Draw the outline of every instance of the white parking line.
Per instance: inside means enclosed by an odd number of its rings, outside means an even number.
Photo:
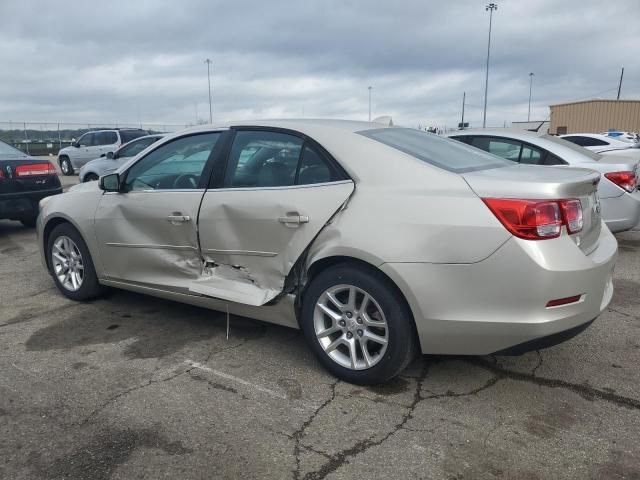
[[[200,363],[188,360],[184,362],[194,368],[205,371],[213,375],[230,380],[248,387],[253,390],[264,393],[277,398],[285,400],[290,400],[287,396],[243,379],[208,367]]]

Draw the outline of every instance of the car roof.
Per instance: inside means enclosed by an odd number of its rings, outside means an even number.
[[[448,132],[444,135],[449,137],[454,136],[474,135],[495,136],[500,136],[526,141],[531,141],[534,139],[542,137],[547,134],[544,132],[534,132],[525,130],[509,128],[498,129],[471,129],[459,130],[452,132]]]

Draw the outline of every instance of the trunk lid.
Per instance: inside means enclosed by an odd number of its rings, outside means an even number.
[[[516,165],[508,167],[484,170],[461,174],[472,190],[481,198],[491,198],[545,200],[579,199],[582,205],[583,217],[583,230],[570,236],[586,255],[596,248],[601,228],[600,202],[597,193],[597,188],[600,178],[600,173],[589,170],[578,168],[554,168],[526,165]],[[567,234],[565,229],[562,235]]]
[[[51,163],[47,160],[40,160],[28,157],[20,158],[9,158],[0,156],[0,195],[5,194],[16,194],[49,190],[59,188],[61,184],[57,175],[49,174],[31,174],[27,176],[23,174],[21,167],[36,165],[48,165]]]

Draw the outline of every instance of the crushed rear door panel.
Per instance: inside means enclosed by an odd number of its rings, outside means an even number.
[[[264,305],[282,292],[286,276],[302,253],[332,217],[346,202],[354,189],[353,181],[348,180],[324,184],[254,189],[241,188],[209,190],[205,193],[200,210],[198,223],[201,253],[204,260],[204,266],[201,277],[190,285],[190,290],[197,293],[249,305]]]

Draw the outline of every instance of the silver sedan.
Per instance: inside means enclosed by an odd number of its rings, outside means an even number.
[[[382,383],[400,373],[417,353],[462,354],[516,353],[556,343],[577,334],[600,314],[613,297],[612,275],[617,249],[616,239],[602,222],[596,190],[599,174],[588,170],[517,165],[461,143],[416,130],[349,121],[293,120],[198,127],[165,137],[115,172],[43,201],[37,227],[43,262],[62,294],[79,302],[101,295],[106,287],[122,288],[301,329],[320,362],[337,377],[358,384]]]
[[[79,173],[79,182],[97,181],[100,176],[113,172],[126,163],[131,158],[141,152],[155,142],[163,137],[162,133],[161,134],[147,135],[135,139],[127,143],[114,152],[109,152],[101,157],[95,159],[88,162],[81,167]]]

